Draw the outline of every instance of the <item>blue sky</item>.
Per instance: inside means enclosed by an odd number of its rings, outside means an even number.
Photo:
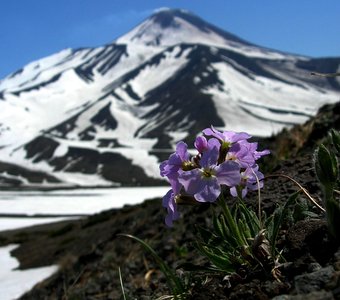
[[[52,54],[69,47],[74,48],[99,46],[110,42],[127,32],[146,18],[156,9],[161,7],[180,8],[189,10],[209,22],[246,40],[259,45],[288,52],[316,57],[325,56],[340,56],[340,0],[286,0],[282,1],[264,0],[257,1],[251,0],[156,0],[15,0],[0,0],[0,79],[6,76],[32,61]]]

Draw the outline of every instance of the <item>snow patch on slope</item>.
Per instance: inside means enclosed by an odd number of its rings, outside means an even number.
[[[315,89],[308,87],[304,88],[294,85],[287,84],[283,82],[255,75],[251,78],[244,75],[228,64],[222,63],[212,64],[213,68],[217,70],[220,75],[219,77],[223,83],[218,89],[214,85],[203,91],[208,94],[213,95],[213,99],[220,117],[225,120],[228,130],[245,131],[258,136],[268,136],[268,132],[272,133],[276,133],[288,124],[296,124],[305,122],[309,117],[313,116],[322,105],[328,103],[334,103],[338,101],[338,96],[337,92],[325,94]]]
[[[132,87],[134,92],[142,99],[147,93],[149,91],[159,86],[164,82],[175,75],[185,64],[188,61],[186,57],[192,49],[188,49],[182,53],[180,57],[179,56],[181,50],[179,46],[176,46],[170,53],[169,51],[165,52],[165,57],[161,59],[158,65],[149,65],[145,66],[138,76],[133,79],[129,82]]]
[[[19,298],[22,295],[33,288],[33,286],[42,281],[56,272],[57,272],[58,268],[57,266],[51,266],[21,270],[18,269],[19,263],[16,259],[11,256],[11,252],[19,246],[17,245],[9,245],[0,248],[0,262],[1,267],[0,274],[0,280],[1,300],[10,300]]]
[[[92,50],[91,48],[86,49],[74,52],[76,51],[70,49],[65,49],[57,53],[35,61],[28,64],[22,70],[7,77],[4,80],[0,81],[0,91],[5,91],[7,92],[25,89],[49,80],[58,74],[62,73],[68,69],[76,67],[80,63],[82,62],[83,58],[88,52]],[[100,51],[99,47],[93,54],[94,55],[96,51]]]

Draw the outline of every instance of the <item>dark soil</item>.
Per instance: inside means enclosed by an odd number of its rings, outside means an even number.
[[[164,224],[165,211],[161,206],[161,199],[154,199],[135,206],[127,206],[119,210],[110,210],[81,220],[56,223],[0,233],[0,244],[19,243],[20,247],[11,253],[20,260],[20,269],[57,264],[61,267],[59,272],[38,285],[19,299],[124,299],[118,273],[120,267],[126,299],[154,299],[171,294],[164,276],[150,254],[144,250],[139,243],[117,234],[124,233],[131,234],[149,243],[158,254],[163,259],[175,270],[182,263],[189,262],[201,265],[207,265],[207,261],[199,255],[193,245],[196,224],[210,227],[212,211],[209,205],[190,207],[186,206],[180,207],[181,217],[170,230]],[[292,299],[340,299],[340,249],[338,244],[329,234],[324,215],[302,193],[299,197],[299,205],[294,206],[280,233],[279,246],[285,259],[279,267],[281,281],[260,272],[254,274],[246,273],[241,276],[224,276],[227,274],[193,273],[188,287],[189,299],[273,299],[277,300]],[[310,192],[312,196],[321,203],[321,192],[313,170],[312,155],[315,145],[323,139],[331,127],[340,129],[339,114],[340,104],[325,107],[317,118],[304,125],[282,133],[278,137],[261,141],[260,148],[270,147],[273,151],[272,157],[265,160],[262,167],[266,175],[283,174],[291,176]],[[265,180],[265,186],[261,193],[263,209],[269,214],[299,188],[285,177],[269,176]],[[257,208],[257,193],[247,195],[247,203]],[[181,278],[188,277],[189,273],[180,269],[176,270]],[[306,211],[313,214],[306,216]]]

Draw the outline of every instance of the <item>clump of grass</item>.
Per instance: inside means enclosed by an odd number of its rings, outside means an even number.
[[[135,236],[128,234],[118,234],[118,236],[126,237],[134,240],[141,244],[144,249],[149,252],[157,264],[164,275],[166,279],[167,284],[172,293],[173,294],[166,299],[170,299],[181,300],[186,299],[187,295],[187,290],[184,283],[179,276],[177,276],[174,270],[168,266],[168,265],[156,252],[149,244]],[[167,298],[162,298],[165,299]]]
[[[125,293],[125,289],[124,288],[122,276],[120,267],[118,267],[118,272],[120,284],[121,289],[123,297],[124,300],[127,300]]]
[[[340,132],[331,129],[329,136],[330,146],[325,146],[324,144],[320,144],[314,152],[314,166],[317,177],[322,187],[323,193],[323,203],[326,209],[326,215],[329,231],[340,244],[340,208],[339,173],[339,165],[336,153],[340,156]]]

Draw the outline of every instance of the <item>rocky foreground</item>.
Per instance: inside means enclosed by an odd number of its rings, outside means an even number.
[[[0,244],[20,243],[20,247],[14,250],[13,254],[20,262],[21,269],[57,264],[60,266],[60,271],[31,290],[20,299],[123,299],[123,291],[127,299],[154,299],[171,294],[164,276],[151,256],[136,241],[117,235],[121,233],[131,234],[148,242],[163,259],[175,269],[181,264],[187,262],[203,265],[208,264],[193,247],[195,224],[209,226],[211,222],[211,210],[208,205],[189,207],[180,207],[181,217],[170,230],[164,224],[165,211],[161,206],[161,199],[151,199],[142,204],[104,212],[81,220],[69,221],[0,233]],[[293,208],[295,214],[292,220],[287,220],[280,233],[279,247],[283,250],[285,261],[280,268],[282,276],[281,282],[260,273],[254,274],[246,274],[241,278],[226,280],[224,274],[190,273],[178,269],[179,276],[190,278],[188,286],[189,299],[340,299],[340,247],[328,233],[324,215],[301,194],[298,205]],[[272,156],[264,159],[261,167],[265,175],[282,174],[291,176],[312,194],[321,204],[321,191],[314,173],[312,159],[315,145],[325,138],[330,127],[340,130],[340,104],[324,106],[317,117],[303,125],[285,131],[273,138],[260,141],[260,149],[269,148],[272,152]],[[264,210],[268,213],[272,212],[278,204],[285,202],[291,194],[299,189],[294,183],[282,177],[268,177],[261,195]],[[257,193],[247,195],[248,204],[256,206]],[[119,281],[119,268],[122,275],[123,290]]]

